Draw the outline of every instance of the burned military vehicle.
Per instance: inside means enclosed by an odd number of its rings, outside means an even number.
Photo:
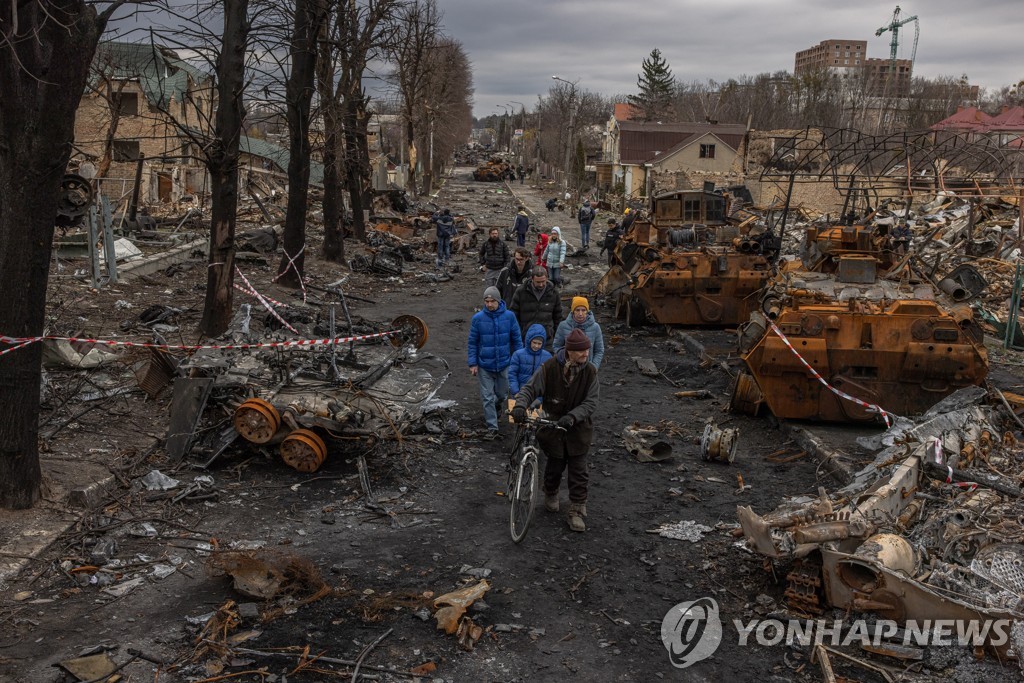
[[[760,304],[739,332],[739,349],[747,369],[734,382],[731,408],[753,414],[766,405],[776,417],[833,421],[869,421],[893,415],[920,414],[957,389],[984,382],[989,365],[980,330],[966,301],[986,287],[984,279],[971,266],[961,266],[936,283],[906,258],[897,260],[887,236],[864,225],[836,226],[825,224],[806,228],[800,260],[787,263],[759,297]]]
[[[648,322],[685,325],[735,325],[747,320],[758,304],[757,294],[770,279],[774,257],[778,252],[779,242],[771,230],[748,230],[749,223],[742,227],[731,225],[728,220],[729,197],[706,187],[702,190],[668,192],[653,198],[647,218],[636,220],[616,246],[613,265],[598,286],[616,305],[616,316],[624,315],[629,326]]]

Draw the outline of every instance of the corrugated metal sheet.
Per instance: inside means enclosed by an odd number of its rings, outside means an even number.
[[[94,69],[90,77],[95,85],[98,71],[115,80],[138,80],[141,88],[152,105],[165,109],[171,100],[180,103],[191,79],[193,83],[201,83],[210,77],[179,58],[174,51],[147,43],[130,43],[107,41],[99,44],[93,62]]]
[[[246,136],[240,136],[240,152],[269,160],[273,162],[281,172],[287,173],[290,155],[288,150],[263,140]],[[323,186],[324,169],[323,164],[310,160],[310,183],[319,187]]]

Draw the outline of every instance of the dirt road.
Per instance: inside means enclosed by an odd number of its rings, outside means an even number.
[[[819,680],[817,665],[808,664],[809,652],[778,647],[737,646],[732,620],[771,613],[781,602],[786,580],[717,525],[734,523],[737,504],[770,511],[784,495],[813,494],[819,484],[816,463],[808,456],[780,464],[767,458],[790,446],[772,422],[725,413],[729,376],[717,366],[706,367],[662,328],[626,330],[607,307],[593,306],[610,347],[599,375],[602,387],[595,446],[590,461],[591,487],[587,533],[571,533],[562,515],[539,510],[527,539],[517,546],[508,539],[508,502],[503,496],[510,427],[497,442],[479,439],[482,421],[476,382],[465,365],[469,318],[481,303],[483,284],[472,255],[461,255],[461,271],[449,283],[393,282],[364,275],[378,305],[357,307],[358,315],[382,321],[407,313],[424,318],[431,332],[425,351],[445,359],[452,370],[440,397],[455,400],[461,435],[436,435],[406,441],[400,451],[369,459],[371,482],[381,507],[366,507],[353,458],[359,447],[334,447],[326,465],[313,476],[293,472],[279,461],[241,450],[211,471],[221,496],[203,503],[159,507],[121,492],[77,536],[63,539],[7,592],[0,613],[0,671],[13,681],[56,681],[51,665],[97,645],[110,646],[113,660],[124,663],[131,647],[163,660],[193,661],[158,680],[207,680],[247,671],[229,681],[337,680],[313,669],[346,668],[325,661],[299,673],[286,651],[352,661],[383,636],[365,659],[363,672],[383,680],[410,680],[379,667],[408,671],[425,663],[424,679],[459,681]],[[228,601],[253,601],[235,592],[228,579],[204,572],[207,544],[222,548],[258,545],[309,560],[336,593],[302,605],[300,595],[262,605],[266,619],[244,618],[238,629],[254,629],[239,647],[276,655],[205,653],[188,618],[209,614]],[[160,536],[121,535],[116,556],[125,562],[124,577],[147,576],[134,591],[115,598],[48,564],[84,552],[85,545],[131,512],[131,529],[149,516]],[[687,669],[674,669],[660,637],[662,618],[673,605],[705,596],[717,600],[727,636],[712,657]],[[469,612],[485,633],[471,652],[435,628],[428,600],[486,576],[492,588]],[[516,199],[498,185],[472,182],[467,169],[458,169],[439,192],[438,205],[511,223]],[[622,447],[621,432],[631,423],[655,427],[673,447],[670,461],[641,464]],[[740,430],[739,452],[734,465],[701,461],[698,441],[708,418]],[[562,225],[571,243],[579,244],[578,228],[568,215],[544,210],[545,192],[517,184],[513,188],[541,226]],[[603,270],[604,257],[572,258],[563,297],[588,292]],[[713,529],[695,543],[649,533],[663,524],[690,520]],[[122,670],[129,681],[152,680],[154,664],[137,659]],[[664,375],[652,378],[638,372],[636,358],[652,360]],[[179,568],[161,581],[149,574],[153,562]],[[675,391],[709,389],[711,399],[674,398]],[[314,261],[306,266],[330,276],[332,267]],[[598,214],[594,240],[601,238],[605,216]],[[432,257],[422,254],[418,269],[432,269]],[[749,487],[739,492],[738,474]]]

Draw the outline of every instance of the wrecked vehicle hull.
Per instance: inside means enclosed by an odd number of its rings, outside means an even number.
[[[755,414],[763,404],[777,417],[843,422],[879,420],[879,412],[864,403],[897,415],[919,415],[949,394],[965,386],[981,384],[988,374],[987,351],[961,324],[966,320],[927,300],[898,300],[877,305],[866,302],[811,304],[792,303],[770,320],[758,313],[745,329],[744,335],[760,337],[741,355],[749,372],[738,377],[731,402],[734,410]],[[856,403],[832,392],[804,366],[802,357],[830,387],[861,400]]]
[[[931,279],[915,272],[906,262],[893,264],[884,238],[865,226],[821,226],[808,228],[803,235],[802,266],[792,261],[779,273],[775,282],[762,293],[759,308],[739,332],[739,349],[748,371],[737,376],[731,401],[732,410],[754,414],[765,404],[776,417],[841,422],[889,421],[891,415],[919,415],[959,388],[982,383],[988,374],[987,352],[970,308],[960,302],[979,292],[986,284],[981,275],[954,271],[936,287]]]
[[[608,294],[614,294],[617,317],[625,317],[629,326],[646,323],[703,326],[728,326],[745,322],[758,305],[757,294],[770,280],[772,268],[763,240],[739,236],[739,231],[725,223],[726,198],[712,191],[670,192],[652,199],[652,221],[636,221],[615,248],[613,264],[598,288]]]

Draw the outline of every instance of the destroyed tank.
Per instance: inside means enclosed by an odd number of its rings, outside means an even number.
[[[597,287],[616,302],[616,316],[624,316],[629,326],[652,322],[662,324],[723,326],[743,323],[758,306],[758,294],[771,278],[773,254],[777,252],[778,243],[771,231],[755,234],[726,222],[728,196],[705,190],[666,193],[653,198],[648,220],[637,219],[616,246],[613,264]]]
[[[472,177],[474,181],[493,182],[500,182],[508,178],[512,168],[511,164],[499,157],[494,157],[473,171]]]
[[[989,367],[980,329],[966,301],[987,286],[975,269],[962,265],[937,284],[910,266],[910,260],[890,251],[887,236],[866,226],[823,226],[807,228],[802,245],[802,261],[789,262],[760,296],[760,306],[739,330],[739,350],[746,367],[733,384],[732,410],[754,414],[766,405],[776,417],[842,422],[857,422],[881,419],[879,408],[893,415],[919,415],[959,388],[983,383]],[[807,362],[820,379],[803,364]]]

